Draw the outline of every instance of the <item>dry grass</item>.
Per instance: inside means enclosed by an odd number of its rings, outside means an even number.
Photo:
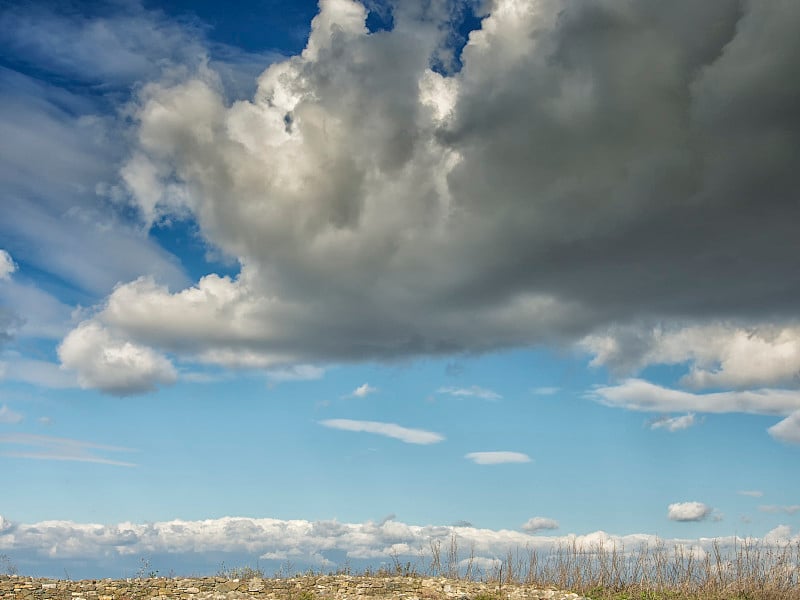
[[[708,552],[677,546],[668,548],[666,544],[644,545],[632,550],[615,546],[605,547],[601,545],[586,550],[575,545],[562,547],[547,553],[527,552],[508,555],[490,576],[501,583],[520,583],[571,590],[597,600],[657,600],[800,600],[800,544],[777,547],[754,542],[743,542],[726,551],[716,542]]]
[[[522,550],[511,552],[488,571],[479,567],[473,550],[465,558],[460,552],[454,535],[447,543],[433,542],[428,552],[421,553],[419,562],[403,563],[395,556],[392,567],[369,572],[373,576],[420,575],[443,576],[455,579],[481,580],[497,584],[502,592],[503,586],[524,584],[537,587],[570,590],[597,600],[800,600],[800,544],[776,546],[756,541],[738,541],[733,547],[724,547],[716,541],[707,551],[697,547],[669,546],[663,542],[631,548],[612,545],[598,545],[587,548],[576,544],[560,546],[550,551]],[[506,597],[501,592],[497,600]]]

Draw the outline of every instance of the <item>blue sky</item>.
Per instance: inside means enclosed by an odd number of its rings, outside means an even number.
[[[489,564],[512,547],[549,547],[565,540],[633,542],[661,537],[702,550],[710,541],[748,535],[769,543],[797,542],[800,532],[800,323],[797,312],[797,117],[798,9],[792,4],[611,2],[594,5],[571,2],[319,2],[125,2],[0,4],[0,468],[0,550],[26,572],[45,575],[118,576],[133,573],[144,556],[163,571],[213,572],[220,563],[322,567],[388,562],[394,554],[412,557],[454,533]]]

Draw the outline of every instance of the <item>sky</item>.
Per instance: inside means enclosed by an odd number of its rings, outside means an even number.
[[[214,573],[220,565],[331,570],[412,560],[422,569],[431,546],[455,538],[489,570],[508,551],[569,543],[634,545],[659,539],[701,552],[747,538],[774,545],[800,542],[800,179],[800,4],[789,0],[630,1],[526,0],[366,0],[205,2],[5,0],[0,8],[0,553],[22,573],[62,577],[131,576],[144,562],[162,573]]]

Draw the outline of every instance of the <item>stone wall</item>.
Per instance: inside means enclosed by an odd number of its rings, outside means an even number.
[[[277,600],[544,600],[586,600],[575,594],[554,590],[544,590],[522,585],[508,584],[501,587],[496,584],[425,577],[376,577],[340,575],[320,576],[309,576],[291,578],[238,580],[221,577],[187,578],[149,578],[142,579],[69,581],[12,576],[0,576],[0,597],[4,600]]]

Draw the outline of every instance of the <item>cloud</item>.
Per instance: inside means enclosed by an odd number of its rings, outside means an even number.
[[[751,497],[758,498],[763,496],[763,492],[758,490],[741,490],[743,491],[738,491],[737,494]]]
[[[24,416],[20,413],[16,412],[11,409],[6,405],[2,405],[0,408],[0,424],[16,424],[22,422]]]
[[[776,528],[760,539],[737,537],[665,540],[649,534],[615,535],[600,531],[583,535],[545,536],[510,530],[497,530],[435,525],[417,526],[396,521],[355,523],[320,521],[227,517],[194,521],[178,520],[143,523],[96,524],[57,520],[26,524],[0,517],[0,548],[15,555],[27,554],[41,562],[54,561],[61,570],[64,560],[73,558],[95,561],[103,557],[128,558],[146,555],[189,555],[214,557],[206,564],[216,564],[220,553],[238,553],[283,561],[288,557],[297,565],[318,564],[321,558],[334,549],[341,555],[340,564],[361,561],[387,562],[397,555],[414,562],[431,558],[423,551],[437,541],[447,543],[455,534],[459,551],[456,560],[473,560],[473,566],[486,565],[488,569],[498,564],[498,557],[523,549],[532,549],[543,555],[566,547],[589,551],[602,547],[624,549],[635,560],[639,547],[677,549],[701,558],[717,548],[727,557],[747,543],[762,543],[771,548],[796,543],[800,538],[787,526]]]
[[[443,387],[438,389],[437,392],[441,394],[445,394],[458,397],[474,397],[491,401],[496,401],[502,399],[501,395],[491,390],[474,385],[468,388],[448,387]]]
[[[396,439],[409,444],[420,444],[424,445],[436,443],[443,441],[445,437],[438,433],[424,430],[407,428],[393,423],[389,423],[369,421],[364,421],[345,419],[331,419],[320,421],[320,424],[326,427],[348,431],[372,433]]]
[[[12,201],[5,203],[0,235],[14,242],[15,255],[31,267],[62,281],[88,295],[86,301],[108,294],[118,282],[130,280],[144,273],[151,273],[161,281],[184,287],[188,281],[176,259],[143,233],[139,225],[125,220],[125,208],[108,196],[117,178],[116,166],[126,152],[118,143],[124,136],[123,125],[107,114],[97,92],[83,94],[3,68],[0,72],[0,144],[0,192]],[[35,314],[28,319],[35,322]]]
[[[83,322],[66,337],[58,348],[58,355],[64,367],[77,371],[79,384],[83,387],[97,388],[107,393],[120,396],[146,392],[155,389],[156,384],[170,385],[177,380],[177,372],[166,357],[149,348],[116,338],[111,332],[94,322]]]
[[[378,390],[376,387],[370,386],[367,382],[356,388],[351,394],[351,396],[361,398],[365,397],[370,394],[377,392]]]
[[[658,429],[663,428],[670,432],[674,432],[686,429],[696,424],[695,414],[690,413],[679,417],[669,417],[665,416],[650,421],[649,424],[650,429]]]
[[[23,433],[0,433],[0,445],[9,446],[13,449],[0,451],[1,456],[41,460],[70,461],[106,464],[116,466],[135,467],[133,463],[120,461],[102,456],[99,452],[134,452],[131,449],[82,441],[74,439]]]
[[[670,504],[668,508],[668,519],[679,522],[700,521],[704,520],[711,516],[713,511],[712,507],[700,502],[683,502]]]
[[[689,373],[680,380],[683,385],[695,388],[723,387],[740,389],[752,387],[797,384],[800,371],[800,326],[796,324],[781,326],[766,324],[745,326],[719,322],[711,324],[667,327],[659,326],[630,325],[613,328],[602,334],[595,334],[584,339],[580,344],[595,356],[591,364],[608,366],[618,373],[636,371],[652,364],[689,364]]]
[[[19,338],[32,337],[51,339],[60,339],[67,334],[73,325],[72,318],[73,307],[63,303],[53,296],[32,284],[11,280],[0,286],[0,302],[15,315],[15,336]]]
[[[800,390],[769,389],[719,392],[700,394],[667,388],[639,379],[628,379],[617,385],[595,387],[588,396],[605,405],[639,411],[666,412],[691,411],[710,413],[740,412],[754,414],[777,415],[789,415],[800,408]]]
[[[796,535],[792,536],[792,528],[786,525],[779,525],[767,533],[763,538],[765,544],[775,544],[784,546],[796,543],[800,538],[800,536]]]
[[[528,455],[519,452],[503,451],[489,451],[485,452],[472,452],[465,455],[465,458],[472,460],[475,464],[484,465],[490,465],[510,463],[528,463],[532,460]]]
[[[78,387],[79,384],[75,374],[64,370],[58,364],[45,361],[25,359],[15,356],[0,364],[5,365],[5,373],[0,372],[0,380],[23,382],[42,387],[54,389],[65,389]]]
[[[774,438],[787,443],[796,444],[800,444],[800,410],[797,410],[781,421],[768,429],[768,433]]]
[[[0,249],[0,281],[10,279],[12,273],[16,272],[16,266],[11,256],[7,251]]]
[[[271,369],[266,371],[267,376],[271,381],[280,382],[319,380],[325,375],[325,369],[311,365],[305,365],[301,364],[278,369]]]
[[[561,388],[559,387],[550,386],[546,387],[538,387],[533,389],[532,392],[537,395],[551,395],[555,394],[559,392]]]
[[[769,513],[782,513],[791,515],[800,512],[800,505],[776,506],[778,505],[763,505],[758,507],[759,511]]]
[[[196,286],[153,289],[145,285],[117,288],[95,318],[140,344],[221,364],[320,364],[484,351],[600,337],[613,324],[731,322],[736,332],[765,315],[779,328],[793,329],[800,286],[792,253],[800,207],[792,200],[800,168],[796,127],[799,57],[795,45],[800,9],[792,2],[770,5],[721,0],[699,4],[685,0],[655,6],[644,0],[615,4],[495,1],[463,50],[461,71],[445,77],[429,68],[442,53],[440,30],[448,30],[448,11],[432,12],[427,23],[411,10],[397,11],[393,30],[370,36],[365,25],[367,11],[358,2],[323,1],[302,54],[266,65],[252,99],[230,102],[212,63],[207,67],[178,52],[173,60],[189,64],[181,77],[163,77],[141,87],[133,113],[138,128],[121,176],[143,223],[190,215],[209,245],[238,260],[243,269],[220,298]],[[798,356],[792,336],[743,344],[758,348],[757,364],[737,369],[746,353],[733,342],[715,354],[720,364],[698,362],[688,381],[698,386],[789,380]],[[169,37],[155,33],[113,37],[138,48]],[[185,317],[174,321],[159,313],[142,314],[141,304],[156,302]],[[649,348],[634,339],[625,352],[636,365]],[[235,318],[205,321],[200,317],[221,306]]]
[[[551,530],[559,528],[559,523],[555,520],[543,517],[532,517],[521,526],[523,530],[529,533],[534,533],[541,530]]]

